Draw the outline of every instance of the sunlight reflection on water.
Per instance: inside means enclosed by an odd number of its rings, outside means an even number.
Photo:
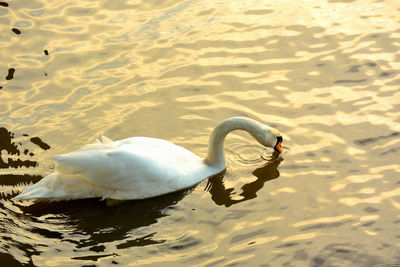
[[[1,228],[0,258],[10,265],[19,263],[48,266],[131,264],[135,266],[167,264],[194,265],[313,265],[357,265],[396,264],[400,256],[398,228],[400,203],[399,180],[400,123],[399,60],[400,37],[399,4],[396,0],[374,1],[263,1],[232,2],[228,1],[170,1],[48,2],[38,1],[1,2],[0,71],[0,222]],[[203,157],[206,153],[209,133],[217,123],[230,116],[248,116],[268,123],[283,133],[285,153],[278,158],[247,135],[239,132],[232,133],[226,142],[227,172],[201,183],[193,189],[150,200],[129,202],[112,207],[96,200],[84,200],[54,203],[15,202],[10,199],[31,183],[37,182],[54,168],[52,156],[76,149],[102,135],[117,139],[133,136],[151,136],[175,142]]]

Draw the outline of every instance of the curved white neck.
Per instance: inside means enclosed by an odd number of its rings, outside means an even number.
[[[226,120],[217,126],[213,131],[209,139],[208,152],[207,158],[204,160],[206,164],[221,167],[225,167],[225,158],[223,146],[225,138],[229,132],[236,130],[243,130],[249,133],[258,140],[257,135],[259,135],[261,131],[265,130],[265,125],[257,121],[248,118],[242,117],[235,117]]]

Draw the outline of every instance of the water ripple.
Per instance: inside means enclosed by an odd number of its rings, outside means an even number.
[[[245,266],[270,265],[363,265],[396,264],[400,254],[397,247],[400,205],[398,156],[400,149],[399,76],[400,26],[397,0],[372,1],[280,1],[164,1],[46,2],[39,0],[20,2],[0,2],[0,22],[4,30],[1,36],[0,65],[0,192],[1,258],[9,265],[71,265],[109,265],[116,264],[137,266],[169,264],[206,266],[235,264]],[[210,132],[220,121],[232,116],[246,116],[263,121],[280,130],[284,139],[284,153],[278,156],[269,148],[262,147],[247,134],[233,132],[226,141],[227,172],[212,178],[189,190],[152,200],[123,203],[112,207],[96,200],[87,200],[53,203],[14,202],[10,199],[31,183],[36,182],[55,168],[51,156],[78,148],[102,135],[117,139],[138,135],[168,139],[205,157]]]

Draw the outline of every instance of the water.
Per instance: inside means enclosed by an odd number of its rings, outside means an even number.
[[[373,1],[306,1],[48,1],[4,1],[0,6],[0,142],[1,146],[0,177],[0,258],[2,265],[71,266],[95,265],[148,266],[368,266],[400,263],[400,180],[399,176],[400,128],[400,18],[400,4],[397,0]],[[55,167],[51,156],[76,149],[102,135],[116,140],[137,135],[162,138],[179,144],[202,156],[206,155],[209,132],[223,119],[239,115],[255,118],[278,128],[283,133],[285,152],[281,158],[273,157],[272,150],[262,148],[247,133],[233,132],[226,141],[227,173],[204,181],[191,190],[144,201],[133,201],[110,207],[96,199],[51,203],[18,202],[9,200],[30,184],[38,181]]]

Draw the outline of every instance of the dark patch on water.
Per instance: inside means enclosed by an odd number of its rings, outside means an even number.
[[[378,209],[371,207],[368,207],[364,208],[364,211],[370,213],[375,213],[379,211]]]
[[[170,246],[170,249],[175,250],[180,250],[189,248],[197,245],[201,243],[200,241],[196,240],[194,240],[194,241],[186,243],[182,245],[178,245]]]
[[[20,151],[18,150],[17,145],[11,140],[14,138],[14,134],[10,132],[5,128],[4,127],[0,127],[0,151],[5,150],[10,154],[13,155],[20,155]],[[2,160],[0,157],[0,169],[2,165]]]
[[[349,72],[354,73],[359,72],[359,67],[360,69],[361,65],[355,65],[351,67],[348,71]]]
[[[244,14],[249,15],[264,15],[269,14],[274,12],[274,10],[270,9],[262,9],[260,10],[249,10],[245,12],[244,13]]]
[[[48,50],[44,50],[44,54],[46,55],[50,55],[49,54]]]
[[[291,164],[289,165],[285,165],[281,167],[281,169],[294,170],[300,169],[304,169],[308,167],[306,166]]]
[[[387,139],[398,136],[400,135],[400,132],[394,132],[390,134],[382,136],[366,138],[362,139],[355,140],[354,143],[358,145],[363,146],[373,143],[378,142],[378,141],[383,139]]]
[[[346,80],[338,80],[334,81],[335,84],[350,83],[361,83],[367,81],[367,79],[352,80],[348,79]]]
[[[293,257],[294,260],[306,261],[309,257],[305,250],[303,249],[296,251]]]
[[[21,263],[14,258],[11,254],[8,254],[0,252],[0,262],[6,266],[21,266]]]
[[[376,223],[372,221],[370,222],[369,222],[362,224],[363,227],[367,227],[372,225]]]
[[[37,145],[44,150],[48,150],[50,147],[49,145],[45,143],[38,137],[34,137],[30,139],[31,142]]]
[[[32,156],[34,156],[34,153],[29,151],[27,148],[19,148],[23,145],[21,142],[17,142],[13,141],[15,134],[3,127],[0,127],[0,154],[4,149],[8,155],[13,156],[21,156],[22,154]],[[6,160],[4,157],[0,157],[0,169],[14,168],[25,167],[37,167],[38,163],[35,161],[27,159],[22,160],[18,158],[12,157],[8,157]],[[49,149],[50,146],[41,141],[38,137],[33,137],[30,141],[45,150]],[[25,137],[28,135],[22,135]]]
[[[15,69],[14,68],[10,68],[8,71],[8,74],[5,79],[8,80],[10,80],[14,78]]]
[[[375,266],[380,265],[385,263],[382,258],[378,255],[372,255],[364,253],[362,250],[353,250],[347,249],[345,244],[330,244],[320,250],[318,254],[313,258],[313,262],[312,266],[349,266],[353,265],[358,266]]]
[[[16,34],[18,35],[22,33],[21,32],[20,30],[16,28],[12,28],[12,31]]]
[[[318,257],[314,257],[316,258],[313,258],[313,265],[311,265],[316,267],[318,266],[322,266],[325,262],[325,260]]]
[[[31,182],[35,183],[41,180],[42,178],[42,176],[38,175],[32,175],[26,174],[22,175],[12,174],[2,174],[1,176],[0,174],[0,179],[1,185],[10,185],[23,184],[27,184]]]
[[[253,238],[258,236],[262,236],[266,233],[265,232],[263,229],[259,229],[259,230],[254,231],[250,233],[242,234],[235,235],[231,240],[230,243],[236,243],[244,240]]]
[[[36,228],[31,229],[32,234],[33,233],[36,233],[46,238],[58,239],[62,239],[63,237],[63,235],[62,234],[58,232],[52,231],[45,229],[34,227]]]
[[[330,223],[322,223],[305,227],[300,230],[305,231],[317,229],[329,228],[334,227],[338,227],[347,223],[352,222],[352,220],[345,220],[345,221]]]
[[[372,34],[368,36],[366,37],[368,38],[375,38],[380,37],[380,34]]]
[[[396,152],[400,149],[398,148],[391,148],[379,154],[383,156],[391,153],[398,153]]]
[[[157,244],[160,244],[166,242],[166,240],[153,240],[152,237],[153,237],[155,233],[153,233],[133,240],[129,240],[121,244],[116,245],[116,248],[119,249],[124,249],[132,247],[139,247]]]
[[[335,252],[340,253],[349,253],[352,251],[345,249],[336,249]]]
[[[105,248],[105,246],[103,245],[97,245],[99,246],[94,246],[88,249],[91,251],[98,252],[104,252]]]
[[[286,248],[284,247],[288,248],[286,247],[292,247],[297,245],[300,243],[295,242],[292,242],[288,243],[277,246],[277,248]]]
[[[70,259],[79,260],[83,260],[96,261],[101,258],[112,256],[119,256],[118,254],[114,253],[113,254],[109,254],[92,256],[85,256],[73,257]],[[96,266],[95,264],[94,266]]]
[[[1,158],[0,163],[0,168],[4,168],[5,169],[10,168],[14,168],[16,169],[20,167],[28,167],[26,168],[33,167],[37,167],[38,165],[39,164],[35,161],[27,160],[23,160],[19,159],[15,160],[10,158],[9,157],[7,162],[4,162]]]
[[[380,73],[379,77],[386,77],[391,75],[393,73],[389,72],[383,72],[381,73]]]

